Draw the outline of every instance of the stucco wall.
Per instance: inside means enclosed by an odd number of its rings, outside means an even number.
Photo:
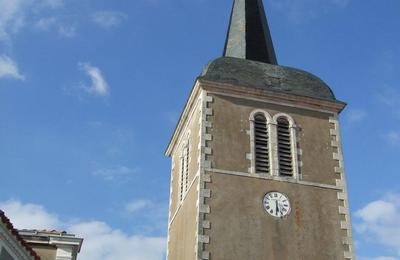
[[[31,245],[31,246],[36,253],[41,257],[41,260],[55,260],[56,258],[57,248],[52,246],[45,246],[35,245]]]
[[[207,155],[203,155],[207,162],[206,173],[200,172],[202,179],[207,179],[206,183],[199,183],[203,196],[199,203],[205,200],[202,214],[198,212],[197,204],[199,196],[197,180],[192,186],[183,203],[179,204],[179,181],[181,148],[181,142],[177,142],[172,153],[174,163],[170,210],[172,220],[169,231],[168,260],[188,260],[195,259],[196,235],[199,235],[199,258],[208,259],[208,252],[212,260],[260,259],[273,260],[335,260],[344,259],[346,249],[342,241],[349,235],[340,227],[346,220],[343,211],[347,194],[338,185],[341,175],[335,172],[339,162],[333,155],[339,150],[332,145],[332,113],[322,112],[217,94],[208,93],[206,121],[211,126],[205,127]],[[280,113],[286,113],[295,119],[297,146],[302,152],[299,156],[301,163],[299,181],[290,182],[280,178],[276,180],[251,177],[249,170],[251,163],[248,156],[250,152],[250,113],[256,109],[266,110],[271,116]],[[277,219],[267,214],[263,209],[262,200],[265,194],[271,191],[279,191],[285,193],[291,201],[293,211],[286,219]],[[198,171],[199,139],[200,108],[196,106],[194,115],[189,118],[189,125],[179,134],[185,136],[190,129],[190,184]],[[195,221],[199,214],[206,224]]]
[[[172,221],[170,225],[168,249],[168,259],[173,260],[184,260],[195,259],[195,251],[197,228],[196,218],[197,216],[197,205],[198,193],[197,188],[198,184],[196,178],[199,168],[198,160],[199,156],[199,130],[200,126],[199,122],[200,116],[200,109],[199,105],[195,107],[192,116],[189,118],[188,125],[182,133],[183,137],[177,146],[172,156],[174,165],[175,165],[172,173],[173,177],[171,196],[171,204],[170,208]],[[180,159],[182,152],[182,143],[186,140],[189,133],[190,133],[189,164],[189,178],[188,182],[190,186],[187,194],[181,204],[179,200],[179,189],[180,167],[181,164]]]
[[[215,100],[212,104],[213,114],[210,119],[213,123],[213,127],[210,133],[213,139],[210,145],[213,151],[213,155],[211,158],[213,168],[242,172],[248,172],[250,167],[250,160],[246,159],[246,154],[250,153],[250,137],[248,133],[250,129],[250,123],[249,118],[252,111],[256,109],[263,109],[270,113],[272,116],[279,113],[285,113],[289,115],[294,119],[297,126],[297,136],[298,148],[303,151],[301,158],[303,165],[300,170],[302,180],[327,184],[335,185],[337,176],[333,172],[335,166],[335,162],[332,157],[332,153],[329,117],[331,114],[303,109],[284,106],[249,100],[242,99],[214,94],[211,94]]]
[[[178,211],[170,226],[169,234],[168,253],[168,260],[188,260],[195,259],[195,250],[196,240],[197,226],[196,221],[197,209],[196,205],[198,194],[196,189],[197,185],[197,181],[195,181],[186,198],[180,209]]]
[[[189,185],[192,183],[198,171],[198,163],[197,159],[199,155],[198,145],[199,143],[199,135],[198,137],[199,129],[199,125],[200,111],[199,106],[197,106],[189,121],[188,127],[186,127],[184,132],[181,133],[182,138],[180,140],[174,151],[172,158],[174,166],[172,174],[173,179],[171,185],[172,185],[171,198],[170,196],[171,203],[170,210],[173,215],[175,213],[179,205],[179,187],[180,169],[181,165],[180,158],[182,154],[182,146],[184,141],[186,140],[190,132],[190,145],[189,152],[190,150],[189,159]]]
[[[206,185],[212,191],[212,197],[208,201],[211,211],[207,218],[212,224],[211,229],[207,231],[210,241],[205,250],[211,252],[211,259],[220,260],[244,259],[287,260],[336,260],[343,259],[343,247],[341,241],[341,232],[338,227],[339,223],[337,192],[334,190],[296,184],[216,173],[211,173],[212,182]],[[292,211],[286,219],[278,219],[269,215],[264,211],[262,201],[265,194],[270,191],[279,191],[285,193],[291,201]]]

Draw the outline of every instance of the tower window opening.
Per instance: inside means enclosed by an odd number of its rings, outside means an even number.
[[[184,189],[184,166],[185,168],[184,163],[184,158],[183,155],[180,159],[180,165],[181,163],[180,172],[180,177],[179,186],[180,190],[179,191],[180,201],[184,200],[183,199]]]
[[[180,160],[180,174],[179,187],[180,201],[182,201],[189,187],[189,143],[187,143],[183,148],[182,154]]]
[[[284,117],[280,117],[277,121],[278,150],[279,168],[279,174],[283,176],[293,176],[293,167],[292,144],[292,140],[290,130],[289,121]]]
[[[185,183],[185,192],[189,191],[188,190],[189,184],[189,143],[188,143],[184,150],[184,171],[185,177],[184,175]]]
[[[254,137],[255,143],[254,147],[255,151],[255,172],[261,174],[267,174],[270,172],[269,151],[269,137],[266,117],[262,114],[257,114],[254,118]]]

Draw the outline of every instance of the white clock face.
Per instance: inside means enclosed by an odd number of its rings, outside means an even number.
[[[271,215],[275,217],[280,218],[284,217],[290,214],[291,209],[289,200],[286,195],[283,194],[278,192],[270,192],[265,195],[263,202],[264,207],[267,212]]]

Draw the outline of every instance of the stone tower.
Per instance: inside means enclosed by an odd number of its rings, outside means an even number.
[[[166,154],[172,158],[170,212],[168,230],[168,260],[212,259],[217,260],[345,260],[354,259],[348,200],[339,129],[338,114],[345,108],[345,103],[337,100],[329,87],[317,77],[301,70],[277,65],[276,58],[262,0],[235,0],[223,56],[209,63],[197,79],[167,149]]]

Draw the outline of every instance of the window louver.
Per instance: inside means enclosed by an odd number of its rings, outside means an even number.
[[[267,124],[265,116],[261,114],[255,115],[254,124],[254,128],[255,148],[254,146],[255,152],[255,169],[256,173],[266,174],[270,172],[269,151],[269,138]]]
[[[287,119],[285,118],[279,118],[278,121],[278,127],[277,125],[278,131],[277,130],[278,138],[278,147],[279,167],[279,171],[280,175],[287,176],[293,176],[293,166],[291,146],[291,136],[290,132],[289,123]]]
[[[183,199],[184,189],[184,171],[185,167],[184,158],[182,155],[181,159],[181,163],[180,167],[181,165],[180,174],[180,188],[179,186],[180,190],[180,201],[184,200]]]
[[[189,182],[189,144],[188,144],[185,149],[184,160],[184,165],[185,181],[185,192],[189,191],[188,190]]]

